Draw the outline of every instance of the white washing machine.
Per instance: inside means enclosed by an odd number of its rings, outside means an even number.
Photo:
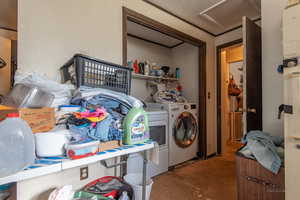
[[[169,112],[169,166],[174,166],[197,157],[197,153],[199,148],[198,135],[199,135],[198,120],[198,109],[196,104],[189,103],[185,103],[181,104],[173,103],[175,104],[167,104],[167,108]]]

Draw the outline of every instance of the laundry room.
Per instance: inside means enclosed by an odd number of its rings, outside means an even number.
[[[145,102],[147,111],[149,116],[150,130],[150,136],[158,142],[164,141],[160,146],[160,157],[158,166],[153,165],[149,165],[151,177],[158,175],[174,167],[192,159],[196,159],[200,155],[199,142],[198,114],[199,110],[199,89],[201,86],[199,83],[199,70],[200,66],[199,57],[199,48],[196,46],[183,41],[166,33],[162,32],[155,28],[151,28],[136,21],[128,19],[126,23],[127,33],[127,64],[133,69],[131,94]],[[136,163],[142,164],[142,157],[134,156],[129,161],[128,170],[135,170],[142,169]],[[162,115],[163,110],[167,115]],[[162,124],[158,124],[161,120]],[[159,129],[165,126],[165,128]]]
[[[42,0],[0,0],[0,200],[271,200],[298,200],[300,180],[299,166],[300,134],[296,132],[300,127],[299,85],[300,81],[300,0],[104,0]]]

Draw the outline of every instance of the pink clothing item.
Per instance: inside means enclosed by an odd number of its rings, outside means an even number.
[[[82,118],[95,117],[99,117],[107,114],[106,110],[103,108],[97,108],[94,112],[90,112],[90,110],[84,111],[86,112],[81,112],[80,115]]]

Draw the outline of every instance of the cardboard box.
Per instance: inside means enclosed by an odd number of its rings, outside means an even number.
[[[102,152],[108,150],[117,148],[121,146],[122,146],[122,141],[119,141],[117,140],[115,141],[101,142],[99,146],[99,152]]]
[[[50,130],[54,128],[55,124],[55,113],[54,108],[50,108],[44,107],[46,108],[31,109],[25,108],[19,109],[19,113],[21,118],[27,122],[31,128],[33,132],[33,133],[44,132],[50,131]]]
[[[19,109],[7,107],[0,107],[0,120],[6,119],[5,118],[8,113],[19,112],[20,116],[20,118],[27,122],[28,124],[31,128],[33,133],[45,132],[49,131],[54,128],[55,124],[55,113],[54,108],[48,108],[48,107],[32,109],[34,108],[21,108]]]

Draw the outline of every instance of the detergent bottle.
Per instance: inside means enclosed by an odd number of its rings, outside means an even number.
[[[143,108],[132,108],[128,113],[125,118],[123,122],[124,133],[123,142],[123,143],[129,145],[135,144],[142,143],[150,139],[149,127],[148,122],[148,118],[147,114]]]

